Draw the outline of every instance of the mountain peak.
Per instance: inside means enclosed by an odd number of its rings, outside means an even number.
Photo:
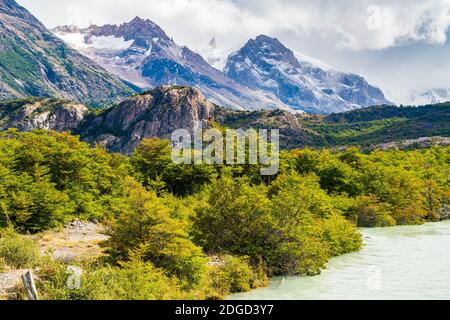
[[[217,49],[217,46],[216,39],[217,38],[213,37],[208,44],[208,47],[212,49]]]
[[[254,39],[250,39],[236,54],[231,57],[230,56],[231,60],[240,58],[249,61],[253,61],[255,62],[265,60],[270,60],[288,63],[290,65],[294,67],[299,67],[299,63],[294,54],[293,51],[284,46],[277,38],[273,38],[266,35],[259,35]]]
[[[156,38],[161,38],[167,40],[171,40],[166,34],[161,27],[149,19],[144,19],[138,16],[132,19],[132,20],[117,27],[117,33],[112,35],[117,36],[122,36],[126,40],[134,40],[142,42],[144,39],[146,43],[149,39]]]
[[[142,17],[136,16],[129,22],[132,23],[137,23],[142,22],[149,21],[151,20],[140,18]]]
[[[257,36],[254,40],[249,40],[261,45],[265,45],[273,47],[276,49],[281,49],[291,51],[283,45],[277,38],[266,36],[268,35],[261,35]]]
[[[262,34],[260,35],[258,35],[255,39],[256,41],[261,42],[278,42],[280,41],[276,38],[270,37],[266,35]]]
[[[131,20],[127,23],[124,23],[124,25],[132,25],[141,28],[149,28],[154,29],[152,28],[158,27],[154,22],[149,19],[144,19],[138,16],[137,16]]]
[[[229,57],[224,70],[225,74],[239,83],[255,90],[267,91],[272,93],[288,106],[308,112],[319,113],[339,112],[367,106],[388,103],[383,94],[378,88],[369,85],[362,77],[345,73],[326,67],[291,50],[282,44],[278,39],[264,35],[260,35],[253,39],[249,40],[240,50]]]

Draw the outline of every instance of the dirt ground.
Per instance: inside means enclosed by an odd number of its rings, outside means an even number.
[[[59,231],[51,231],[40,234],[36,237],[42,254],[47,254],[52,255],[55,260],[67,262],[83,260],[97,257],[103,254],[104,250],[100,245],[102,241],[108,240],[108,236],[104,234],[104,228],[100,225],[89,222],[75,221],[66,225],[64,229]]]

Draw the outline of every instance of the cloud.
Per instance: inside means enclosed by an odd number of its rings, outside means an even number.
[[[367,0],[343,0],[339,1],[323,0],[314,1],[310,0],[177,0],[78,0],[75,5],[53,0],[19,0],[24,6],[40,11],[43,19],[53,26],[60,24],[75,22],[84,26],[93,21],[99,24],[106,23],[121,23],[137,15],[149,18],[153,20],[183,42],[196,46],[201,45],[193,37],[211,35],[222,36],[229,43],[233,38],[239,41],[261,33],[276,34],[280,32],[290,31],[297,34],[326,33],[333,36],[336,47],[357,50],[369,49],[378,50],[415,42],[422,42],[432,44],[443,44],[447,41],[446,33],[450,24],[450,0],[411,0],[407,1]],[[65,6],[64,15],[53,14],[61,6]]]
[[[93,23],[100,25],[110,23],[119,24],[130,20],[136,16],[150,19],[162,27],[178,44],[187,46],[195,50],[202,50],[213,36],[217,39],[218,49],[235,50],[249,39],[261,34],[277,37],[290,48],[324,61],[340,69],[363,75],[369,82],[381,87],[386,92],[392,92],[390,98],[397,102],[402,102],[410,89],[442,87],[450,87],[450,44],[448,40],[450,21],[450,0],[263,0],[70,0],[16,0],[34,14],[49,27],[73,23],[83,27]]]

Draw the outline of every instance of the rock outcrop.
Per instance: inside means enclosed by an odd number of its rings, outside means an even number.
[[[281,148],[349,146],[356,145],[368,148],[384,149],[389,148],[425,148],[435,145],[449,146],[450,124],[447,120],[450,116],[450,104],[442,104],[419,107],[405,107],[385,106],[373,107],[325,116],[321,115],[295,114],[282,110],[238,111],[218,106],[208,101],[197,88],[176,86],[169,87],[164,86],[130,97],[116,105],[100,112],[92,110],[81,104],[55,99],[31,98],[0,103],[0,131],[10,128],[16,128],[22,131],[30,131],[36,129],[45,129],[61,131],[69,131],[80,136],[82,140],[92,144],[99,144],[112,151],[130,154],[142,139],[152,137],[169,138],[176,129],[187,129],[191,131],[200,124],[205,128],[215,127],[218,123],[222,127],[236,129],[279,129]]]
[[[23,100],[14,103],[5,105],[0,102],[0,130],[5,130],[9,128],[16,128],[21,131],[31,131],[35,129],[42,129],[60,131],[73,131],[77,129],[81,122],[90,111],[85,105],[68,101],[63,101],[54,99],[34,98]]]
[[[151,91],[129,98],[113,108],[107,110],[97,117],[85,123],[80,130],[83,139],[103,145],[110,150],[127,154],[131,153],[143,138],[150,137],[170,138],[172,132],[178,129],[185,129],[192,130],[197,123],[202,123],[203,127],[208,128],[214,107],[201,93],[198,89],[189,87],[161,87]]]

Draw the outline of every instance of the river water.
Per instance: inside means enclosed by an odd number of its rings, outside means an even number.
[[[274,299],[300,300],[319,299],[371,299],[450,299],[450,221],[435,223],[429,223],[419,226],[404,226],[388,228],[361,228],[365,245],[361,252],[348,254],[332,259],[321,275],[313,277],[299,276],[272,279],[269,287],[255,290],[247,293],[232,295],[229,299]]]

